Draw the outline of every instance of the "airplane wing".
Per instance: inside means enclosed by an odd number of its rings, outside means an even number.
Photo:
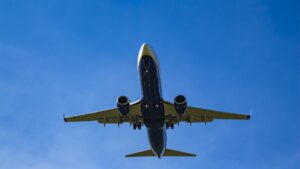
[[[250,119],[250,115],[238,114],[213,110],[206,109],[202,108],[191,107],[187,107],[185,114],[181,116],[177,114],[173,104],[165,101],[164,104],[165,113],[167,122],[176,123],[174,124],[184,121],[189,123],[200,122],[210,122],[216,119],[226,119],[245,120]]]
[[[66,122],[73,122],[92,121],[98,121],[96,122],[107,124],[107,123],[118,124],[125,122],[130,122],[128,123],[137,122],[141,122],[142,118],[140,117],[142,116],[141,111],[141,102],[140,100],[130,104],[129,112],[128,114],[123,116],[123,115],[120,114],[118,108],[109,109],[107,110],[90,113],[74,116],[69,117],[65,117],[64,120]]]

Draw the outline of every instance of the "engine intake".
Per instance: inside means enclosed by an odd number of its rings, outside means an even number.
[[[175,97],[174,102],[174,107],[176,111],[179,115],[183,115],[184,114],[186,110],[187,104],[185,96],[181,95],[179,95]]]
[[[129,112],[129,101],[127,97],[125,96],[120,96],[119,98],[118,96],[117,103],[117,107],[121,115],[127,115]]]

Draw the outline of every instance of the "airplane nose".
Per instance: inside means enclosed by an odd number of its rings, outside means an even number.
[[[159,67],[159,63],[157,59],[156,55],[154,51],[150,45],[146,43],[143,43],[140,49],[138,57],[137,67],[139,68],[140,63],[143,57],[146,56],[150,57],[154,60],[155,64]]]
[[[154,57],[155,55],[153,51],[153,50],[149,44],[145,43],[143,43],[140,49],[139,54],[140,57],[147,55],[148,56]]]

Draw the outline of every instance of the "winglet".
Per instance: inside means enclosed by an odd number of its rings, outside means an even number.
[[[247,115],[246,118],[247,119],[251,119],[251,115]]]
[[[67,122],[67,119],[65,117],[65,112],[63,115],[64,122]]]
[[[247,119],[250,119],[252,115],[252,110],[251,108],[248,116],[247,114]]]

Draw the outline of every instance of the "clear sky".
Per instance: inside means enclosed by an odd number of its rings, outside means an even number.
[[[150,169],[159,167],[164,169],[201,168],[217,169],[221,168],[266,169],[300,169],[300,163],[300,56],[300,1],[252,0],[247,1],[229,0],[142,1],[134,0],[103,1],[71,0],[62,1],[14,0],[1,0],[0,5],[0,169],[80,169],[84,168],[95,169],[143,168]],[[126,95],[132,100],[138,100],[141,96],[136,65],[138,50],[144,41],[152,45],[160,61],[164,99],[171,100],[178,94],[185,94],[189,105],[247,114],[253,109],[253,118],[249,121],[215,121],[207,125],[197,124],[190,126],[184,123],[167,132],[168,140],[166,147],[198,154],[197,158],[141,158],[125,159],[124,155],[149,148],[145,127],[140,131],[135,131],[126,124],[119,126],[102,126],[95,122],[83,123],[63,123],[62,114],[72,115],[115,107],[116,98],[121,95]]]

